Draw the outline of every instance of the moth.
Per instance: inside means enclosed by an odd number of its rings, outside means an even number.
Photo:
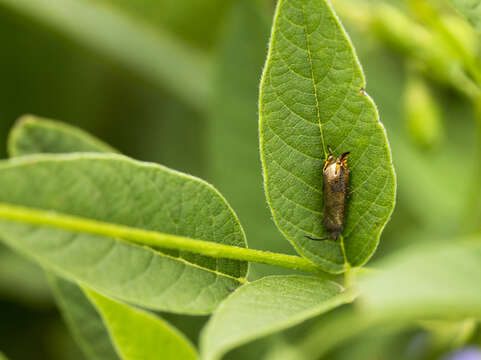
[[[338,157],[334,156],[332,149],[328,146],[329,154],[323,166],[323,224],[327,231],[327,237],[319,239],[308,236],[305,236],[310,239],[318,241],[330,239],[337,240],[341,233],[344,227],[346,208],[349,186],[349,170],[347,160],[350,152],[346,152]]]

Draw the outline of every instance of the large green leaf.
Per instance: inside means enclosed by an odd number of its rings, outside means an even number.
[[[126,360],[143,359],[149,359],[155,357],[167,360],[173,359],[193,360],[197,359],[196,351],[187,339],[174,328],[169,325],[160,318],[146,312],[108,298],[92,290],[85,290],[88,296],[97,307],[111,335],[114,344],[121,357]]]
[[[119,6],[101,4],[97,1],[75,0],[0,0],[0,4],[59,29],[65,34],[95,50],[101,54],[106,55],[124,65],[134,72],[144,76],[147,80],[157,82],[173,92],[187,103],[201,109],[204,108],[209,89],[210,63],[208,58],[205,54],[182,43],[158,26],[152,26],[148,21],[144,21],[138,16],[131,16]]]
[[[457,10],[466,17],[469,22],[473,25],[478,32],[481,32],[481,0],[449,0]]]
[[[337,154],[350,151],[349,164],[351,171],[350,188],[353,193],[348,200],[347,213],[343,234],[349,263],[354,266],[363,265],[371,256],[378,245],[380,234],[393,209],[395,194],[395,178],[385,131],[379,120],[375,105],[365,91],[365,79],[351,43],[331,7],[323,0],[280,0],[275,16],[269,52],[261,84],[260,103],[260,142],[264,170],[266,194],[277,226],[299,253],[320,264],[328,272],[343,272],[344,260],[339,242],[327,241],[319,242],[306,239],[305,235],[324,237],[326,232],[322,224],[322,167],[328,144]]]
[[[237,346],[256,339],[293,326],[351,300],[351,295],[342,292],[342,287],[336,283],[316,278],[303,276],[269,276],[253,282],[241,287],[222,303],[209,321],[201,336],[201,346],[202,358],[206,360],[220,359],[224,353]]]
[[[0,164],[0,187],[4,190],[0,196],[0,202],[19,205],[134,227],[243,247],[245,243],[244,235],[235,214],[218,192],[203,181],[158,165],[138,162],[119,155],[81,154],[66,155],[43,155],[22,157]],[[239,261],[211,258],[184,252],[168,251],[155,251],[148,247],[131,244],[115,239],[47,227],[28,225],[7,220],[0,220],[0,238],[10,246],[29,256],[44,266],[113,296],[150,308],[181,313],[202,314],[212,311],[222,299],[245,280],[248,264]]]
[[[361,294],[360,299],[366,311],[370,311],[374,317],[382,318],[411,319],[421,318],[458,319],[469,317],[479,318],[481,314],[481,289],[478,285],[481,281],[481,242],[463,242],[458,240],[451,244],[444,243],[408,249],[395,255],[379,264],[383,271],[376,272],[363,280],[360,284]]]
[[[118,355],[113,347],[108,333],[102,319],[94,306],[79,287],[74,283],[51,274],[49,280],[55,297],[63,316],[69,327],[75,339],[81,347],[88,359],[101,360],[112,360],[119,359]]]

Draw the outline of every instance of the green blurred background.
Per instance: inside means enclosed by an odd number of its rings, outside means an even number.
[[[206,179],[221,191],[237,212],[246,231],[250,247],[288,253],[295,253],[273,224],[264,198],[257,135],[257,108],[258,86],[265,57],[275,2],[266,0],[120,0],[0,0],[0,155],[6,157],[6,140],[9,130],[19,116],[29,113],[73,124],[95,135],[129,156],[142,160],[153,161]],[[397,204],[392,219],[384,231],[380,247],[371,263],[410,244],[426,241],[450,241],[458,235],[480,232],[480,171],[479,109],[476,67],[479,63],[478,35],[443,1],[414,0],[410,1],[358,1],[334,0],[333,4],[352,38],[367,77],[367,91],[376,102],[391,145],[398,182]],[[0,349],[11,359],[82,359],[81,354],[60,318],[42,274],[36,267],[7,249],[0,246]],[[429,335],[429,331],[412,329],[388,343],[396,347]],[[172,316],[170,321],[184,323],[183,328],[194,341],[203,318],[189,322]],[[285,270],[254,264],[250,273],[251,279]],[[360,357],[365,346],[362,338],[349,346]],[[343,351],[328,358],[355,359],[354,355]],[[442,346],[430,352],[437,354],[445,350]]]

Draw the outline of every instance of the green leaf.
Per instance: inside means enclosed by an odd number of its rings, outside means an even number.
[[[134,16],[127,15],[117,6],[108,6],[100,4],[96,1],[76,0],[0,0],[0,4],[61,30],[65,34],[100,53],[108,56],[149,80],[165,86],[186,102],[199,109],[204,108],[209,90],[210,62],[205,54],[195,49],[187,47],[158,26],[154,27]]]
[[[64,318],[75,339],[85,353],[88,359],[105,360],[119,359],[119,358],[112,344],[106,328],[97,310],[77,284],[71,282],[54,275],[50,273],[49,280],[52,290]]]
[[[354,266],[361,266],[371,257],[378,244],[380,235],[393,209],[395,196],[395,178],[385,131],[379,120],[375,105],[365,91],[365,79],[351,43],[334,12],[324,0],[280,0],[276,12],[268,57],[261,83],[260,104],[260,141],[265,180],[266,195],[277,226],[299,253],[321,265],[325,271],[338,273],[344,270],[344,259],[339,242],[327,241],[319,242],[306,239],[305,235],[321,238],[327,235],[322,223],[322,168],[328,144],[337,155],[350,150],[349,165],[351,171],[350,186],[352,193],[348,201],[345,227],[343,232],[348,262]]]
[[[123,359],[127,360],[134,359],[148,359],[155,357],[167,360],[172,359],[182,359],[184,360],[197,359],[196,351],[187,339],[174,328],[169,325],[160,318],[152,314],[113,300],[106,297],[94,291],[85,289],[88,296],[97,307],[111,336],[117,350]]]
[[[112,345],[110,337],[98,312],[76,283],[64,279],[52,273],[47,273],[50,285],[56,301],[66,322],[74,337],[88,359],[120,359]],[[11,156],[19,156],[38,153],[87,152],[117,152],[111,147],[77,128],[61,123],[28,115],[21,118],[12,130],[8,139],[8,149]]]
[[[0,354],[0,360],[8,360],[8,359],[1,351]]]
[[[231,6],[232,0],[216,0],[202,1],[180,0],[164,0],[160,2],[155,0],[134,1],[128,0],[96,0],[119,9],[150,24],[155,28],[164,28],[173,34],[181,40],[185,41],[196,47],[208,48],[212,46],[224,17],[226,12]]]
[[[84,154],[27,156],[0,163],[0,186],[3,190],[0,196],[0,202],[48,211],[101,221],[114,225],[124,225],[131,228],[157,231],[245,248],[244,234],[235,214],[219,193],[211,186],[199,179],[153,164],[138,162],[119,155]],[[116,239],[77,231],[32,225],[2,219],[0,223],[0,238],[12,247],[37,261],[43,266],[120,299],[153,309],[183,313],[204,314],[213,310],[221,300],[245,280],[248,265],[244,262],[207,257],[182,251],[155,250]],[[80,219],[76,218],[71,224],[74,229]]]
[[[473,25],[478,32],[481,32],[481,0],[450,0],[451,4]]]
[[[269,276],[242,286],[222,303],[211,318],[201,334],[201,350],[202,358],[206,360],[221,358],[223,354],[237,346],[295,325],[351,300],[351,296],[347,293],[342,293],[342,287],[334,282],[306,276]]]
[[[42,270],[39,266],[8,248],[0,246],[0,274],[0,293],[2,298],[6,298],[34,307],[42,308],[51,306],[52,298],[45,276]]]
[[[19,156],[43,153],[60,153],[83,152],[98,152],[117,153],[116,150],[96,138],[77,128],[66,124],[30,115],[25,115],[19,119],[9,135],[8,142],[8,151],[11,156]]]
[[[373,317],[389,319],[443,319],[454,320],[469,317],[479,318],[481,314],[481,289],[477,286],[481,281],[481,244],[477,242],[462,242],[458,240],[453,244],[438,243],[416,248],[410,248],[393,256],[378,265],[383,271],[376,272],[359,283],[361,295],[360,299],[365,311],[369,311]]]

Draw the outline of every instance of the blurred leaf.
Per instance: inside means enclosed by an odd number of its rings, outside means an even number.
[[[8,359],[1,351],[0,354],[0,360],[8,360]]]
[[[97,2],[107,4],[115,8],[121,9],[131,16],[137,17],[143,21],[152,25],[155,29],[164,28],[175,34],[180,39],[185,41],[196,47],[207,48],[211,47],[226,12],[231,6],[232,0],[165,0],[161,1],[151,0],[134,1],[128,0],[97,0]]]
[[[250,239],[251,247],[283,252],[293,251],[287,243],[279,240],[279,235],[271,220],[271,216],[265,203],[262,185],[262,174],[260,169],[257,109],[259,79],[265,58],[269,27],[265,14],[253,1],[239,0],[231,10],[225,24],[220,42],[214,81],[212,99],[207,124],[209,159],[209,179],[226,197],[236,210]],[[265,272],[261,264],[251,264],[249,275],[259,276],[258,270]],[[277,269],[268,268],[270,274]]]
[[[436,101],[433,97],[427,85],[422,78],[413,76],[407,81],[404,96],[404,102],[408,127],[411,137],[418,146],[426,148],[431,148],[440,143],[443,138],[443,127],[440,110]]]
[[[82,152],[101,152],[116,153],[117,151],[108,145],[78,128],[62,123],[41,118],[31,115],[26,115],[19,119],[19,120],[10,133],[8,141],[8,148],[10,156],[19,156],[43,153],[59,153]]]
[[[380,235],[394,207],[395,181],[390,152],[383,126],[378,120],[378,115],[374,104],[364,91],[365,80],[351,44],[332,9],[322,0],[301,1],[291,0],[280,0],[275,18],[269,54],[261,85],[260,114],[261,150],[265,175],[266,193],[276,223],[282,232],[301,254],[316,262],[329,272],[343,272],[344,260],[339,244],[331,241],[316,242],[305,238],[305,234],[321,238],[327,234],[322,224],[322,166],[328,144],[339,154],[350,150],[351,188],[354,192],[348,203],[346,223],[344,233],[348,261],[355,266],[363,265],[372,255],[378,244]]]
[[[47,305],[51,305],[52,300],[45,276],[42,270],[39,266],[9,249],[0,247],[0,294],[4,297],[27,304],[34,307],[43,307]]]
[[[481,242],[462,242],[458,240],[450,244],[443,243],[427,246],[407,249],[378,264],[381,270],[364,279],[359,285],[362,294],[360,298],[365,310],[371,312],[372,316],[399,319],[446,319],[453,320],[481,316],[481,289],[475,285],[481,282]]]
[[[0,0],[0,4],[11,8],[30,17],[46,23],[102,54],[106,55],[128,67],[132,72],[140,74],[150,81],[154,81],[169,89],[187,103],[202,110],[207,99],[210,74],[210,62],[206,55],[181,43],[166,32],[158,28],[153,28],[135,18],[122,13],[117,7],[101,5],[97,2],[82,0]]]
[[[428,320],[421,321],[419,324],[429,332],[429,339],[431,350],[431,352],[436,352],[437,354],[444,353],[447,351],[459,348],[466,345],[475,332],[478,320],[470,319],[459,321],[450,321]]]
[[[462,14],[466,17],[466,18],[475,28],[479,32],[481,32],[481,0],[450,0],[451,4]]]
[[[73,154],[69,155],[43,155],[24,157],[0,164],[0,186],[5,190],[0,197],[1,202],[45,210],[46,215],[52,210],[63,213],[142,229],[146,229],[239,246],[245,246],[244,236],[235,214],[218,192],[205,182],[158,165],[138,162],[118,155]],[[110,294],[149,308],[183,313],[202,314],[212,311],[221,300],[244,281],[247,269],[246,262],[211,258],[185,252],[159,251],[110,238],[67,230],[23,224],[16,221],[0,220],[0,234],[3,241],[48,268]],[[38,179],[49,179],[40,183]]]
[[[295,325],[329,310],[353,299],[349,293],[342,293],[342,287],[336,283],[312,277],[298,276],[272,276],[266,277],[241,287],[223,302],[216,311],[201,334],[201,346],[202,358],[206,360],[219,359],[228,351],[237,346]]]
[[[289,342],[283,346],[288,350],[285,354],[282,360],[317,359],[320,358],[334,348],[369,329],[375,324],[370,318],[352,308],[352,306],[348,306],[339,308],[315,318],[311,324],[293,336],[288,333],[283,336]],[[274,360],[279,352],[275,347],[263,358],[266,360]]]
[[[152,314],[113,300],[106,297],[92,290],[86,290],[87,295],[97,307],[111,336],[116,348],[121,355],[122,359],[148,359],[154,356],[167,360],[172,359],[182,359],[184,360],[197,359],[196,351],[186,338],[174,328],[170,326],[160,318]]]
[[[50,273],[49,280],[55,297],[64,318],[77,342],[85,353],[88,359],[104,360],[115,359],[119,358],[112,344],[106,328],[101,318],[96,309],[85,295],[78,285],[54,275]]]
[[[326,354],[322,359],[337,360],[342,360],[346,359],[353,360],[380,359],[399,360],[421,360],[413,350],[413,339],[417,335],[415,331],[407,327],[401,327],[396,324],[387,323],[364,331],[354,338],[342,343],[342,344]]]

